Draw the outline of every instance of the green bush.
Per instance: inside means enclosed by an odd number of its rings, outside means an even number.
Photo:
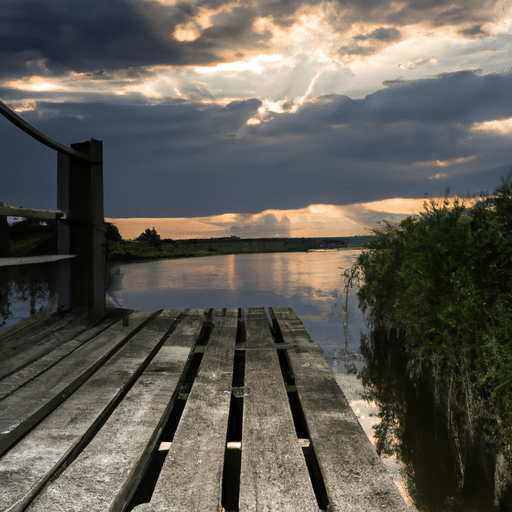
[[[512,463],[511,443],[512,439],[512,264],[512,180],[510,176],[504,179],[493,195],[469,206],[458,200],[431,201],[419,216],[408,218],[398,225],[376,230],[367,250],[361,254],[356,265],[364,278],[359,294],[360,305],[375,328],[396,331],[404,342],[411,359],[410,370],[428,369],[434,379],[436,398],[444,403],[448,422],[452,427],[456,443],[478,431],[486,431],[489,437]],[[464,415],[462,423],[458,415]]]
[[[123,240],[118,228],[115,224],[108,222],[104,222],[105,228],[105,237],[108,242],[122,242],[122,239]]]
[[[151,229],[147,228],[144,232],[139,235],[136,239],[138,241],[146,242],[151,243],[159,243],[161,240],[160,236],[157,232],[154,227]]]

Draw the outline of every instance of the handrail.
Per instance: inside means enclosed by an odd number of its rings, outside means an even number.
[[[60,212],[28,209],[21,209],[16,212],[19,216],[31,216],[37,218],[48,215],[53,218],[69,214],[66,223],[58,222],[57,227],[58,256],[50,259],[57,261],[57,281],[59,301],[58,309],[64,311],[73,308],[87,308],[90,312],[90,321],[97,322],[105,316],[105,257],[104,232],[99,226],[104,224],[103,201],[103,174],[102,141],[93,139],[73,144],[69,147],[60,144],[41,133],[0,102],[0,113],[17,127],[39,142],[58,152],[57,167],[57,206]],[[4,206],[0,211],[1,227],[5,234],[6,215],[14,214],[15,210]],[[78,255],[73,263],[69,259],[70,251]],[[3,263],[10,266],[14,260],[4,259]]]
[[[39,142],[57,151],[82,160],[92,163],[102,163],[95,161],[94,157],[75,150],[57,142],[40,132],[20,117],[8,107],[0,101],[0,113],[16,126]]]
[[[4,258],[0,258],[0,267],[9,267],[30,264],[52,263],[70,259],[77,257],[76,255],[45,255],[43,256],[12,257]]]
[[[54,220],[59,219],[64,220],[66,217],[66,213],[58,210],[49,210],[33,209],[21,207],[18,207],[7,205],[2,201],[0,201],[0,216],[22,217],[25,218],[41,220]]]

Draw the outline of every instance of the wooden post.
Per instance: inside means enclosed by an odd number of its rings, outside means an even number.
[[[63,227],[61,235],[62,250],[66,250],[67,243],[71,254],[76,254],[77,258],[71,260],[71,307],[76,308],[84,308],[90,311],[92,323],[96,323],[104,317],[105,311],[106,275],[103,194],[102,142],[92,139],[87,142],[72,144],[73,149],[90,157],[91,162],[72,156],[62,155],[59,159],[59,188],[63,189],[60,195],[62,202],[58,207],[68,211],[69,233]],[[67,208],[64,208],[66,200],[67,191]]]
[[[72,308],[85,308],[91,312],[91,321],[95,323],[101,320],[105,313],[105,290],[106,286],[104,220],[103,207],[103,181],[102,142],[92,139],[86,142],[74,144],[70,148],[51,139],[30,125],[0,101],[0,114],[20,129],[41,143],[59,152],[58,163],[58,207],[68,213],[69,228],[61,225],[58,232],[58,246],[59,254],[77,254],[71,265],[71,272],[66,267],[67,263],[62,263],[58,270],[58,278],[59,302],[59,309],[64,310]]]

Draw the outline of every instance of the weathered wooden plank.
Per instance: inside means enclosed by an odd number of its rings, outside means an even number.
[[[89,155],[68,147],[55,141],[36,129],[0,101],[0,114],[7,118],[12,123],[17,127],[41,143],[55,150],[60,153],[62,153],[90,162],[96,162],[96,155]]]
[[[133,335],[137,328],[153,314],[149,312],[135,312],[130,315],[131,320],[129,327],[124,327],[122,319],[108,329],[73,352],[68,356],[7,397],[0,401],[0,407],[2,411],[0,418],[0,456],[16,441],[63,401],[84,382],[117,350]]]
[[[28,317],[21,320],[15,324],[0,333],[0,346],[2,346],[3,342],[8,339],[12,339],[16,335],[22,331],[26,330],[34,324],[37,323],[41,326],[44,321],[49,322],[55,322],[55,316],[53,310],[49,307],[47,307],[34,314]]]
[[[234,353],[238,320],[238,309],[226,310],[226,316],[213,315],[214,329],[206,346],[200,367],[187,401],[186,405],[152,497],[150,506],[144,505],[135,508],[136,511],[150,510],[159,512],[176,511],[199,512],[217,512],[221,509],[222,487],[222,476],[230,403]]]
[[[65,217],[65,213],[60,211],[54,210],[49,210],[35,209],[6,205],[2,202],[0,202],[0,216],[7,216],[20,217],[32,219],[45,220],[55,220],[61,217]]]
[[[273,342],[264,309],[249,309],[247,320],[247,344],[249,348],[260,347],[264,350],[246,350],[244,413],[243,420],[241,474],[239,507],[241,512],[290,511],[317,511],[318,507],[302,451],[299,446],[276,350],[266,350]]]
[[[120,318],[120,314],[113,314],[108,317],[98,325],[81,333],[77,336],[52,350],[52,351],[12,374],[0,380],[0,400],[1,400],[45,371],[78,348],[86,342],[107,328]]]
[[[310,439],[316,454],[330,502],[333,511],[373,512],[391,511],[400,512],[410,511],[381,460],[362,429],[325,360],[317,350],[309,350],[313,343],[303,324],[291,308],[270,308],[275,328],[279,329],[283,338],[286,343],[297,344],[297,348],[287,352],[302,407],[310,435]]]
[[[4,378],[34,361],[46,354],[62,343],[68,341],[87,330],[87,315],[83,313],[70,313],[61,317],[53,316],[34,323],[19,331],[15,332],[11,335],[3,337],[0,341],[0,378]]]
[[[169,310],[161,313],[132,338],[86,382],[80,388],[30,432],[0,459],[0,510],[19,511],[24,509],[55,473],[62,470],[90,440],[99,426],[119,402],[120,398],[133,383],[159,347],[164,336],[175,322],[179,314],[178,310]]]
[[[188,315],[181,321],[93,439],[70,465],[55,479],[51,480],[26,511],[36,512],[116,511],[124,510],[137,486],[154,450],[172,406],[173,401],[179,391],[179,383],[204,320],[204,315]],[[148,330],[146,326],[139,336],[145,336]]]
[[[0,258],[0,267],[4,267],[24,265],[31,264],[52,263],[60,261],[67,259],[71,259],[76,257],[76,255],[49,255],[45,256],[38,256],[18,257]]]

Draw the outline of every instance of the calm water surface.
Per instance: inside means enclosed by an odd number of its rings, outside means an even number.
[[[349,325],[348,331],[343,329],[344,281],[342,275],[344,269],[350,267],[361,252],[352,250],[335,250],[331,251],[313,251],[305,253],[282,253],[218,256],[173,260],[165,260],[115,265],[112,269],[112,282],[108,288],[108,293],[118,304],[128,308],[154,310],[165,308],[189,308],[258,307],[291,306],[303,322],[315,342],[324,349],[325,357],[335,372],[345,372],[344,362],[354,362],[359,367],[359,360],[351,355],[359,352],[360,334],[365,328],[362,315],[357,306],[356,288],[351,290],[348,303]]]
[[[143,310],[198,308],[253,307],[290,306],[299,316],[316,343],[323,348],[326,359],[334,372],[346,372],[345,363],[354,363],[360,370],[365,362],[359,358],[360,333],[368,334],[362,314],[358,308],[357,289],[351,289],[348,300],[348,329],[344,329],[343,307],[345,302],[343,270],[351,266],[361,252],[350,250],[312,252],[221,256],[175,260],[165,260],[115,265],[110,269],[108,294],[113,301],[124,307]],[[424,441],[416,447],[417,457],[407,462],[408,487],[415,490],[415,505],[423,512],[488,512],[494,509],[491,499],[474,495],[467,497],[461,496],[456,486],[444,489],[436,475],[445,475],[441,470],[450,464],[443,457],[443,450],[433,448],[437,440],[436,428],[428,428],[425,418],[433,413],[424,407],[419,421],[409,421],[407,426],[413,439]],[[22,266],[0,271],[0,331],[44,307],[55,304],[55,266]],[[441,476],[447,483],[449,478]]]
[[[56,284],[56,265],[49,264],[22,265],[14,267],[0,267],[0,332],[14,325],[23,319],[38,312],[44,308],[54,309],[57,305]]]

